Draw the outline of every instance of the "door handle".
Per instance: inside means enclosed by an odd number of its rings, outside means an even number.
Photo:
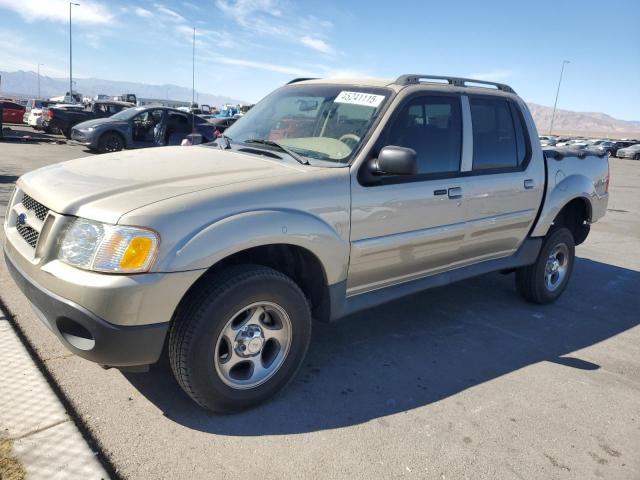
[[[535,183],[533,179],[525,179],[524,182],[524,188],[527,189],[533,189],[535,185]]]
[[[448,197],[451,199],[455,199],[462,198],[462,188],[460,187],[453,187],[448,189]]]

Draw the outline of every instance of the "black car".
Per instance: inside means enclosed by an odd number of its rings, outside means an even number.
[[[234,123],[239,117],[223,117],[223,118],[212,116],[202,116],[211,124],[212,124],[219,133],[222,133]]]
[[[135,106],[131,103],[116,101],[110,101],[95,101],[83,109],[64,107],[52,107],[48,109],[47,118],[44,119],[43,126],[47,128],[57,129],[63,133],[67,138],[71,138],[71,131],[74,126],[82,122],[92,119],[108,117],[123,110]]]
[[[200,133],[203,143],[212,141],[216,138],[215,127],[204,119],[190,113],[173,108],[158,106],[133,107],[122,111],[108,118],[90,120],[74,126],[71,133],[72,142],[103,153],[135,148],[152,147],[170,145],[179,145],[191,133]]]

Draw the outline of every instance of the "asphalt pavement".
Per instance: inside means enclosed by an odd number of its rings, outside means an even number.
[[[195,406],[176,384],[165,361],[153,367],[149,373],[137,374],[108,370],[69,354],[37,319],[0,261],[0,297],[62,392],[119,476],[132,479],[167,478],[337,478],[640,479],[640,199],[640,161],[611,159],[611,197],[607,216],[593,227],[587,242],[576,249],[578,258],[571,283],[559,302],[543,307],[527,304],[516,293],[512,275],[491,274],[420,294],[358,314],[332,325],[315,324],[310,352],[297,379],[274,400],[258,408],[231,416],[213,415]],[[42,143],[31,144],[0,143],[0,216],[14,180],[26,171],[57,161],[88,155],[82,147]]]

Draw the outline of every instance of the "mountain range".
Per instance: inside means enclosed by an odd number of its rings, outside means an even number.
[[[591,136],[595,137],[608,136],[619,138],[626,137],[640,137],[640,121],[629,121],[616,119],[604,113],[594,112],[579,112],[557,109],[554,120],[553,133]],[[90,78],[77,78],[74,89],[87,96],[93,96],[98,94],[117,95],[125,93],[134,93],[141,98],[169,99],[183,101],[190,101],[192,97],[191,89],[171,84],[157,85]],[[0,96],[36,96],[38,89],[38,80],[36,72],[26,71],[0,72],[2,82],[0,86]],[[68,90],[68,80],[63,78],[40,76],[40,92],[43,97],[59,96]],[[528,103],[531,112],[540,134],[548,134],[553,107]],[[218,106],[228,103],[249,103],[238,99],[218,94],[198,93],[197,103]]]
[[[134,82],[116,81],[91,78],[76,78],[74,82],[74,90],[86,96],[92,97],[99,94],[105,94],[111,96],[120,95],[126,93],[135,93],[139,98],[168,99],[180,101],[192,101],[192,89],[171,84],[155,85]],[[0,96],[36,96],[38,91],[38,74],[30,71],[5,72],[0,70],[1,79]],[[69,79],[51,77],[40,75],[40,95],[45,98],[63,95],[69,90]],[[197,92],[197,103],[215,106],[220,106],[226,103],[237,104],[246,104],[247,102],[232,97],[221,95]]]

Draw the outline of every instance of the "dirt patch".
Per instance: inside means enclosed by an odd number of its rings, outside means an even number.
[[[26,473],[24,467],[16,458],[13,451],[12,442],[4,436],[0,436],[0,480],[24,480],[26,477]]]

